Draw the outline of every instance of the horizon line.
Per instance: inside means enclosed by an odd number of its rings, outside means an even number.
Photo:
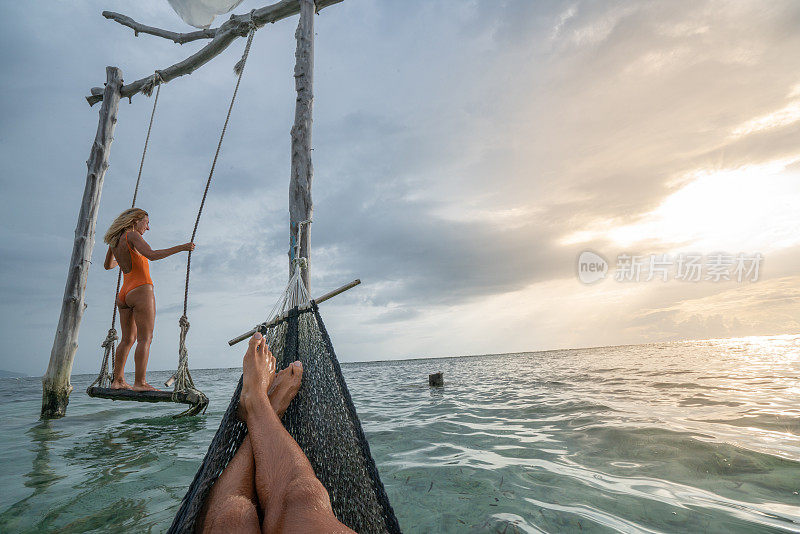
[[[341,365],[354,364],[400,362],[423,360],[433,360],[478,357],[494,355],[513,355],[585,350],[634,346],[713,341],[718,341],[753,338],[758,337],[783,337],[800,336],[800,332],[794,333],[770,334],[694,339],[686,339],[667,341],[660,341],[640,343],[626,343],[611,345],[604,345],[564,348],[557,348],[537,350],[473,354],[466,354],[450,356],[424,356],[394,359],[374,360],[340,361]],[[17,377],[12,376],[0,378],[41,378],[43,375],[31,375],[18,371],[0,369],[0,371],[22,375]],[[197,370],[216,370],[235,369],[239,366],[229,367],[195,368]],[[175,371],[171,369],[151,369],[152,372],[164,372]],[[91,375],[94,373],[78,373],[73,376]]]

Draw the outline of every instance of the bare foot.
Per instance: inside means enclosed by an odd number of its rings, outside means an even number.
[[[114,380],[110,385],[110,389],[132,389],[132,386],[129,384],[123,379],[121,380]]]
[[[243,360],[243,387],[240,395],[239,410],[239,415],[242,420],[246,420],[247,413],[258,407],[258,404],[268,400],[265,394],[269,390],[275,376],[275,359],[267,347],[265,338],[258,331],[251,339]]]
[[[280,419],[289,405],[296,395],[300,387],[303,370],[300,360],[295,362],[277,373],[269,393],[270,404]]]
[[[145,382],[141,384],[134,383],[134,385],[130,388],[134,391],[140,392],[147,391],[159,391],[159,390],[148,383],[146,382]]]

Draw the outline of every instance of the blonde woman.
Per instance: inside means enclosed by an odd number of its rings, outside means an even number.
[[[165,258],[180,252],[194,250],[194,243],[187,243],[165,249],[153,250],[143,238],[143,234],[149,230],[149,217],[147,212],[138,208],[124,210],[114,221],[104,236],[104,242],[109,245],[104,264],[106,271],[118,265],[122,269],[124,282],[116,301],[119,311],[122,334],[113,363],[113,380],[110,388],[119,389],[131,389],[135,391],[152,391],[157,389],[146,382],[146,369],[149,357],[149,350],[153,335],[155,316],[155,302],[153,282],[150,276],[148,259],[153,261]],[[135,341],[137,346],[134,354],[135,368],[135,380],[132,386],[124,380],[124,369],[128,354]]]

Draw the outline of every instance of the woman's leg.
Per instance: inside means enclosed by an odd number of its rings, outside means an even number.
[[[129,389],[132,387],[125,381],[124,374],[124,368],[130,350],[135,342],[137,333],[137,328],[133,316],[133,310],[127,306],[120,306],[118,301],[121,331],[121,337],[118,345],[115,351],[113,364],[113,379],[111,384],[111,388],[118,389]]]
[[[260,532],[259,527],[263,514],[259,515],[257,509],[258,503],[254,483],[255,473],[252,447],[249,436],[246,436],[241,446],[212,488],[207,498],[196,527],[196,532],[215,532],[220,527],[225,528],[233,524],[240,525],[243,531]],[[277,374],[269,393],[270,404],[278,416],[282,416],[299,389],[302,372],[293,372],[292,368],[286,368]],[[247,505],[247,501],[252,507],[252,511]],[[229,528],[229,532],[235,531]]]
[[[129,291],[126,297],[126,303],[133,308],[133,316],[137,331],[137,343],[134,356],[135,366],[135,379],[132,389],[138,391],[157,390],[146,382],[146,371],[153,334],[155,318],[155,300],[153,286],[148,283]]]

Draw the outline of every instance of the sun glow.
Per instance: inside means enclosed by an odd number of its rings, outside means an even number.
[[[784,248],[800,243],[797,227],[800,223],[800,212],[796,209],[800,202],[800,175],[787,171],[787,167],[800,159],[796,157],[772,162],[767,164],[720,170],[699,170],[689,176],[689,183],[665,199],[659,207],[641,217],[638,222],[620,225],[618,220],[599,221],[592,229],[573,233],[561,241],[564,245],[582,243],[597,239],[609,239],[625,249],[639,243],[654,241],[683,250],[689,248],[701,252],[724,251],[733,253],[741,251],[762,252]]]
[[[800,99],[793,102],[781,109],[774,112],[748,121],[733,129],[731,135],[734,137],[739,137],[756,132],[780,127],[787,126],[800,120]]]

